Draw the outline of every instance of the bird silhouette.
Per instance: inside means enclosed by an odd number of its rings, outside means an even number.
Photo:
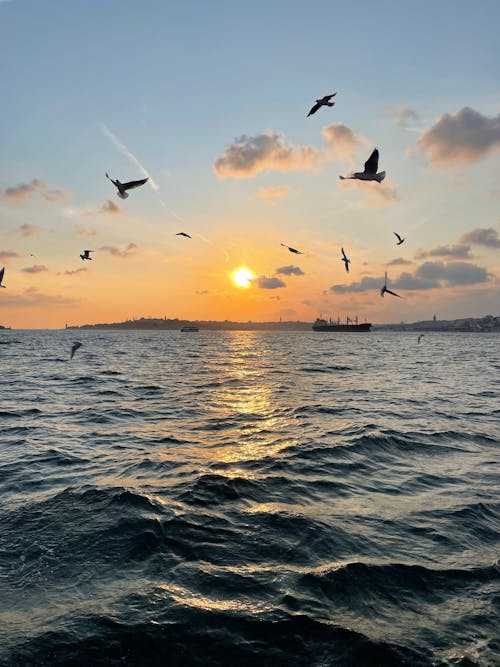
[[[401,296],[387,288],[387,272],[385,272],[385,280],[384,285],[381,289],[381,296],[384,297],[384,294],[387,293],[399,298],[403,298]]]
[[[114,180],[109,177],[108,173],[106,173],[106,177],[113,183],[118,190],[117,196],[125,200],[130,195],[125,191],[139,187],[145,184],[149,179],[147,178],[139,180],[122,183],[118,180]]]
[[[82,343],[81,343],[77,341],[73,343],[70,354],[70,359],[72,359],[77,349],[82,346]]]
[[[385,171],[377,173],[379,157],[379,152],[376,147],[364,165],[364,172],[355,172],[347,177],[339,176],[340,180],[356,179],[366,181],[376,181],[380,183],[385,177]]]
[[[394,232],[393,233],[397,238],[398,240],[396,244],[399,245],[401,245],[405,240],[405,238],[402,238],[398,233]]]
[[[185,237],[191,239],[192,237],[188,234],[184,232],[180,232],[176,233],[176,235]]]
[[[298,254],[302,254],[304,253],[300,251],[283,243],[280,244],[280,245],[287,248],[291,253]]]
[[[314,114],[323,106],[327,106],[332,107],[336,103],[329,100],[336,95],[336,93],[332,93],[334,94],[324,96],[323,98],[315,100],[316,102],[307,115],[308,117]]]
[[[94,252],[94,250],[84,250],[82,254],[80,254],[80,258],[83,260],[92,260],[93,258],[89,256],[91,252]]]
[[[6,286],[2,284],[3,279],[5,270],[5,267],[3,267],[0,271],[0,287],[2,288],[6,288]]]
[[[340,259],[344,262],[345,266],[346,272],[349,272],[349,269],[350,259],[348,259],[343,248],[341,248],[342,254],[342,258]]]

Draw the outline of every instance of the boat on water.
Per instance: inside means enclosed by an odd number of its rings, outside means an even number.
[[[341,323],[339,317],[336,323],[330,317],[329,321],[318,317],[312,326],[313,331],[344,332],[369,332],[371,328],[371,323],[358,323],[358,318],[356,317],[354,321],[347,317],[345,323]]]
[[[184,326],[181,328],[181,332],[198,332],[199,330],[200,329],[196,326],[192,325],[188,326]]]

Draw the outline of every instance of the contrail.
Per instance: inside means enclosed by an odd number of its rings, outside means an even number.
[[[153,178],[146,169],[134,155],[130,151],[114,134],[107,126],[101,123],[99,127],[102,132],[113,144],[120,152],[128,158],[130,162],[137,166],[144,176],[148,178],[148,183],[157,195],[160,202],[164,209],[179,222],[183,223],[183,220],[172,210],[168,207],[162,199],[159,193],[160,188]]]

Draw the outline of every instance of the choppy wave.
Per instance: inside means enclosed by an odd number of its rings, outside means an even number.
[[[195,339],[176,332],[88,332],[79,332],[83,345],[71,362],[55,366],[72,342],[67,332],[2,332],[4,346],[1,384],[0,537],[0,666],[42,665],[260,665],[489,667],[500,663],[500,538],[498,381],[492,360],[498,352],[498,336],[435,334],[417,349],[405,335],[390,335],[390,356],[384,335],[369,336],[201,332]]]

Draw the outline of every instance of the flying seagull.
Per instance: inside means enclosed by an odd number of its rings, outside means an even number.
[[[304,253],[300,251],[283,243],[280,244],[280,245],[287,248],[291,253],[298,254],[302,254]]]
[[[117,196],[125,200],[129,196],[126,190],[133,189],[142,186],[148,181],[148,177],[144,179],[122,183],[118,180],[114,180],[109,177],[108,173],[106,173],[106,177],[117,187],[118,191]]]
[[[82,343],[78,342],[74,342],[72,346],[70,355],[70,359],[72,359],[77,349],[81,347],[82,345]]]
[[[349,265],[351,260],[347,258],[347,257],[343,248],[341,248],[342,254],[342,261],[344,262],[345,266],[346,272],[349,272]]]
[[[385,171],[377,173],[379,157],[379,152],[376,147],[364,165],[364,172],[355,172],[347,177],[340,176],[340,180],[355,179],[366,181],[376,181],[380,183],[385,177]]]
[[[5,270],[5,267],[3,267],[0,271],[0,287],[5,288],[6,288],[6,286],[2,284],[3,279]]]
[[[185,237],[191,239],[193,238],[188,234],[184,232],[178,232],[180,233],[176,233],[176,235]]]
[[[397,237],[398,241],[397,240],[397,245],[401,245],[405,240],[405,238],[402,238],[398,233],[394,232],[392,233]]]
[[[403,298],[401,296],[392,291],[387,288],[387,272],[385,272],[385,280],[384,285],[381,289],[381,296],[384,297],[384,294],[387,293],[399,298]]]
[[[315,104],[310,110],[306,117],[308,117],[314,114],[323,106],[327,106],[332,107],[336,103],[329,100],[336,95],[336,93],[330,94],[332,95],[327,95],[320,99],[317,99]]]
[[[94,252],[94,250],[85,250],[84,249],[83,254],[80,254],[80,258],[83,260],[92,260],[93,258],[89,256],[91,252]]]
[[[420,334],[418,337],[418,343],[419,345],[422,338],[424,335],[425,334]]]

